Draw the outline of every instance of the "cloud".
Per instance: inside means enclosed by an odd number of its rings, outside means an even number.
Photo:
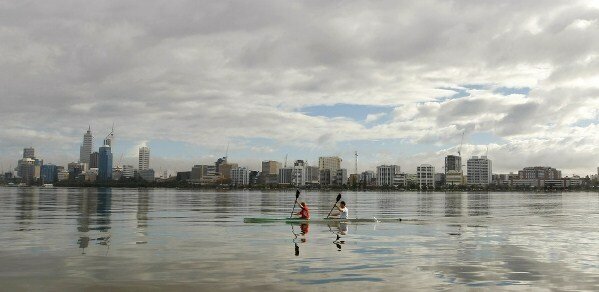
[[[596,152],[594,137],[599,101],[597,56],[599,7],[587,1],[500,2],[440,1],[359,1],[348,3],[257,1],[182,1],[160,2],[110,1],[98,3],[47,2],[7,2],[0,11],[0,114],[3,118],[0,143],[0,160],[7,165],[23,147],[33,145],[50,160],[65,162],[78,158],[78,144],[89,123],[98,137],[103,136],[113,122],[117,125],[117,139],[140,142],[164,139],[212,151],[233,140],[261,156],[258,161],[278,150],[269,145],[251,145],[254,138],[270,139],[280,148],[302,146],[303,155],[317,155],[356,141],[401,140],[417,153],[426,144],[436,145],[437,150],[421,150],[421,155],[432,155],[457,143],[462,131],[472,134],[486,131],[504,140],[503,149],[519,149],[520,160],[539,165],[551,160],[559,168],[580,169],[571,163]],[[304,107],[339,104],[395,107],[387,120],[382,114],[371,113],[363,121],[310,115],[300,112]],[[562,150],[556,161],[531,145],[546,145],[548,153]],[[402,157],[391,147],[372,157]],[[537,142],[553,137],[579,142],[575,144]],[[495,164],[500,168],[514,167],[506,157]],[[152,156],[170,156],[153,150]],[[596,162],[580,161],[587,168]],[[575,152],[560,146],[569,144]]]

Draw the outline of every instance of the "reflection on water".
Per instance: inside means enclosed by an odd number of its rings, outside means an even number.
[[[243,217],[289,216],[295,197],[293,192],[223,192],[150,189],[82,189],[0,188],[0,242],[4,248],[0,253],[0,280],[6,290],[102,290],[107,288],[177,290],[335,290],[405,289],[441,290],[483,287],[488,289],[599,290],[599,266],[596,253],[599,248],[599,233],[595,230],[599,220],[599,196],[594,193],[375,193],[343,193],[352,217],[403,218],[403,222],[350,224],[334,223],[286,224],[282,223],[244,224]],[[334,203],[337,193],[305,191],[299,198],[309,204],[313,218],[324,218]]]

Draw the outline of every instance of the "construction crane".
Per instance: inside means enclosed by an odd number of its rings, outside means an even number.
[[[358,153],[359,152],[355,151],[355,173],[357,177],[358,171],[358,166],[357,168],[358,160]]]
[[[288,154],[285,155],[284,166],[286,169],[287,165]]]
[[[461,139],[460,145],[458,149],[458,156],[462,157],[461,156],[461,150],[463,143],[463,142],[465,131],[463,131]]]

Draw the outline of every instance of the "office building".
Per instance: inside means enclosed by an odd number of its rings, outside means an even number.
[[[434,189],[435,185],[435,167],[429,164],[421,164],[421,165],[417,167],[416,176],[417,174],[417,182],[419,189]]]
[[[135,170],[133,166],[131,165],[123,165],[122,168],[122,177],[129,178],[133,178],[135,174]]]
[[[377,170],[376,175],[377,186],[393,186],[394,182],[394,177],[398,174],[400,173],[400,166],[396,165],[380,165],[382,166],[377,166]]]
[[[490,184],[492,180],[492,161],[485,156],[477,157],[479,156],[474,156],[467,160],[467,184],[470,185],[486,186]]]
[[[53,183],[57,181],[58,169],[56,165],[52,164],[46,164],[41,166],[41,175],[42,181],[44,184],[49,183]]]
[[[245,186],[249,185],[249,170],[245,167],[239,167],[231,169],[231,175],[230,173],[231,181],[231,185],[236,186]]]
[[[102,182],[107,182],[112,179],[113,165],[113,155],[111,151],[111,147],[109,145],[105,145],[99,148],[98,161],[98,180]]]
[[[320,172],[319,167],[317,166],[306,166],[305,171],[306,182],[304,183],[311,185],[315,185],[319,184]]]
[[[553,180],[557,180],[562,178],[561,171],[550,167],[537,166],[533,167],[526,167],[522,170],[518,171],[518,179],[532,179]]]
[[[91,131],[91,126],[90,128],[89,126],[87,131],[83,136],[83,142],[81,146],[80,147],[80,157],[79,162],[84,163],[89,167],[91,168],[90,157],[92,152],[93,146],[93,137]]]
[[[191,170],[189,177],[190,181],[199,183],[203,179],[209,175],[209,165],[194,165]],[[216,174],[211,174],[214,175]]]
[[[348,176],[347,169],[344,169],[340,168],[335,172],[335,176],[334,176],[332,184],[336,186],[346,186],[348,182]]]
[[[282,165],[280,162],[274,161],[263,161],[262,164],[262,172],[260,173],[267,175],[274,175],[272,174],[278,175],[278,169],[282,167]]]
[[[334,173],[329,169],[323,169],[319,171],[319,182],[321,186],[330,186],[333,184],[335,177],[336,172]]]
[[[28,148],[24,148],[23,153],[23,157],[21,158],[25,159],[26,158],[35,159],[35,152],[34,148],[30,147]]]
[[[98,163],[99,153],[97,152],[93,152],[90,154],[89,165],[89,169],[96,168],[98,168]]]
[[[139,158],[138,164],[138,168],[140,171],[149,169],[150,157],[150,150],[149,148],[144,146],[139,148],[139,155],[138,160]]]
[[[341,168],[340,164],[342,160],[340,157],[334,156],[332,157],[319,157],[319,165],[318,165],[320,170],[329,169],[330,169],[332,173],[336,173],[337,170]]]
[[[464,183],[464,177],[462,172],[460,170],[460,172],[453,170],[449,170],[445,175],[445,185],[453,185],[451,186],[458,185],[463,185]]]
[[[147,182],[154,182],[155,180],[155,173],[153,169],[146,169],[144,170],[139,170],[138,173],[139,177]]]
[[[461,156],[449,155],[445,157],[445,174],[446,174],[451,171],[456,172],[462,172],[462,167]]]
[[[359,182],[364,185],[371,186],[376,184],[375,174],[374,171],[365,171],[360,174]]]
[[[292,184],[293,178],[293,169],[294,168],[290,167],[279,168],[278,180],[279,184],[288,185]]]
[[[306,163],[302,160],[296,160],[294,163],[293,167],[292,178],[292,185],[297,186],[304,186],[306,182]]]
[[[219,169],[220,177],[225,183],[230,181],[231,177],[230,176],[231,174],[231,170],[239,167],[237,163],[222,163],[224,164],[220,164]]]

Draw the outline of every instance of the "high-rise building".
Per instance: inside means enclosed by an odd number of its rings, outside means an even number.
[[[57,181],[58,171],[58,169],[56,165],[52,164],[46,164],[41,166],[41,176],[43,183],[53,183]]]
[[[316,166],[306,166],[306,184],[309,184],[314,185],[319,184],[319,180],[320,172],[319,168]]]
[[[333,180],[333,185],[339,186],[343,186],[347,185],[348,181],[348,176],[347,169],[343,169],[341,168],[336,170]]]
[[[139,159],[138,168],[140,171],[149,169],[150,155],[150,150],[149,148],[144,146],[139,148]]]
[[[285,167],[283,168],[279,168],[278,180],[279,184],[290,184],[292,183],[293,173],[293,168],[291,167]]]
[[[245,167],[239,167],[231,169],[231,175],[230,173],[231,181],[231,185],[238,186],[245,186],[249,184],[249,172],[247,168]]]
[[[98,161],[98,180],[102,182],[106,182],[112,179],[112,175],[113,157],[110,145],[105,145],[99,148]]]
[[[292,178],[292,184],[296,186],[304,186],[306,182],[306,163],[302,160],[296,160],[294,163],[293,167]]]
[[[24,148],[23,153],[23,158],[28,158],[35,159],[35,152],[34,148],[30,147],[28,148]]]
[[[91,126],[90,128],[89,126],[87,131],[83,136],[83,142],[81,146],[80,147],[80,157],[79,162],[84,163],[86,163],[90,168],[90,156],[92,152],[93,146],[93,137],[91,131]]]
[[[147,170],[142,170],[138,171],[140,178],[148,182],[154,182],[155,180],[155,173],[153,169],[145,169]]]
[[[375,182],[375,173],[372,171],[365,171],[361,173],[360,176],[359,180],[360,184],[373,185]]]
[[[332,157],[319,157],[319,168],[320,170],[329,169],[331,170],[331,173],[335,174],[337,170],[341,168],[340,164],[342,160],[340,157],[334,156]]]
[[[278,174],[278,169],[282,167],[282,165],[280,162],[274,161],[263,161],[262,164],[262,173],[267,175]]]
[[[221,165],[226,164],[227,164],[227,157],[221,157],[223,158],[219,158],[215,163],[216,172],[222,175],[223,171],[221,169]],[[228,173],[227,176],[229,175]]]
[[[99,154],[98,152],[92,152],[90,155],[89,164],[89,168],[98,168],[98,164]]]
[[[400,173],[400,166],[396,165],[380,165],[382,166],[377,166],[376,181],[377,179],[377,186],[392,186],[394,183],[394,177]]]
[[[435,187],[435,167],[429,164],[423,164],[417,167],[417,180],[419,188],[420,189],[431,189]]]
[[[20,178],[23,183],[28,184],[28,185],[33,183],[35,179],[35,159],[33,159],[28,157],[18,160],[17,172],[17,176]]]
[[[461,156],[449,155],[445,157],[445,174],[446,174],[451,171],[459,172],[462,173],[462,169]]]
[[[131,165],[123,165],[122,168],[122,176],[126,178],[133,178],[135,174],[135,170],[133,166]]]
[[[468,185],[489,185],[492,181],[492,164],[491,160],[486,157],[488,156],[482,156],[479,158],[478,156],[474,156],[467,160],[467,181]]]
[[[230,180],[231,179],[230,174],[231,176],[231,170],[239,167],[237,163],[224,163],[220,165],[220,171],[219,169],[220,175],[220,176],[225,182]]]
[[[189,179],[190,181],[199,183],[200,182],[206,177],[209,175],[209,170],[210,166],[208,165],[194,165],[191,170]],[[211,175],[215,175],[213,172]]]

